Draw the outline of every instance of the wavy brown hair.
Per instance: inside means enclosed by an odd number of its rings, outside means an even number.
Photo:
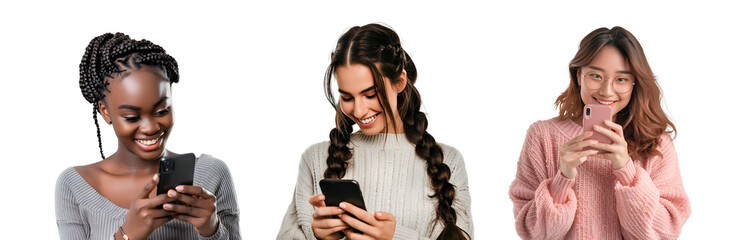
[[[559,108],[559,120],[578,120],[582,115],[582,111],[585,104],[581,98],[577,75],[580,68],[588,65],[600,50],[608,46],[617,48],[628,63],[635,78],[635,83],[628,105],[615,115],[615,122],[622,125],[630,156],[645,159],[653,155],[663,156],[657,149],[661,135],[672,132],[675,138],[675,126],[668,118],[662,109],[660,101],[661,92],[655,77],[648,63],[642,47],[636,38],[629,31],[617,26],[610,29],[606,28],[599,28],[591,32],[581,41],[579,49],[569,65],[570,76],[571,80],[569,86],[555,101],[555,106]]]
[[[454,187],[449,181],[451,174],[450,168],[443,161],[444,156],[442,148],[438,145],[433,137],[426,131],[428,122],[424,113],[420,111],[421,101],[419,92],[413,85],[417,78],[417,70],[412,60],[406,51],[402,49],[398,35],[390,28],[377,24],[369,24],[364,26],[357,26],[353,27],[340,37],[336,47],[331,56],[331,62],[326,72],[324,84],[327,98],[336,111],[336,127],[330,131],[330,145],[328,149],[327,168],[323,177],[341,179],[344,175],[352,154],[348,146],[353,128],[354,121],[343,113],[332,93],[331,82],[337,67],[348,64],[361,64],[368,67],[374,76],[373,80],[379,103],[392,123],[396,122],[394,118],[393,109],[388,102],[384,78],[390,79],[392,84],[396,84],[402,72],[406,70],[407,82],[404,90],[397,95],[397,111],[402,119],[404,131],[408,141],[415,144],[415,153],[427,162],[427,171],[434,193],[431,197],[439,200],[436,209],[436,217],[433,221],[433,228],[439,220],[445,227],[437,239],[467,239],[468,234],[456,225],[457,219],[456,211],[452,206],[456,192]]]

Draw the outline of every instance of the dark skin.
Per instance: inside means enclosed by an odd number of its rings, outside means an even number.
[[[105,122],[113,126],[118,142],[118,150],[106,159],[89,165],[74,167],[77,171],[97,192],[118,206],[129,210],[127,217],[121,227],[130,239],[145,239],[158,227],[174,218],[191,223],[201,236],[211,236],[217,231],[218,221],[215,204],[215,196],[208,191],[198,186],[182,185],[173,190],[169,190],[167,194],[156,195],[156,188],[158,181],[159,158],[166,155],[176,155],[165,149],[165,144],[174,124],[171,98],[170,83],[165,72],[156,67],[143,66],[138,69],[129,69],[109,80],[108,92],[103,101],[99,101],[99,110]],[[183,205],[173,204],[177,200],[183,201]],[[123,239],[118,231],[114,238]],[[163,209],[156,209],[158,205],[163,205]]]

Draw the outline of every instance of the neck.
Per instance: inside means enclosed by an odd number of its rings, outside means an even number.
[[[391,122],[389,118],[387,119],[390,124],[388,125],[386,134],[387,133],[392,133],[397,134],[404,133],[404,124],[402,120],[397,112],[394,113],[395,117],[395,123]]]
[[[159,164],[159,160],[149,160],[143,159],[128,150],[123,146],[119,144],[117,152],[110,156],[106,159],[109,163],[113,169],[108,169],[119,174],[146,175],[154,174],[158,172]]]
[[[398,134],[404,133],[404,129],[402,123],[403,122],[401,122],[392,125],[395,125],[395,127],[388,127],[388,131],[385,133]]]

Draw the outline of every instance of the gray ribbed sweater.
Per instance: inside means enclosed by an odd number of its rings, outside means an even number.
[[[369,136],[357,132],[352,134],[349,146],[352,150],[353,156],[349,163],[344,179],[354,179],[359,182],[368,212],[382,211],[392,213],[397,221],[394,239],[434,239],[439,235],[443,228],[440,222],[431,233],[432,222],[435,218],[436,200],[427,196],[434,194],[426,170],[427,163],[415,153],[414,145],[409,142],[404,134],[381,134]],[[310,197],[321,192],[318,184],[327,168],[326,160],[329,141],[310,146],[302,155],[297,182],[293,199],[284,217],[277,239],[306,239],[311,240],[316,239],[311,226],[314,207],[307,202]],[[456,149],[444,144],[439,144],[443,149],[445,162],[451,169],[451,182],[456,188],[456,197],[452,205],[457,213],[457,225],[473,237],[473,227],[470,210],[470,197],[466,171],[462,156]]]
[[[74,168],[70,167],[61,173],[56,183],[55,202],[57,225],[61,239],[113,239],[113,235],[126,218],[129,211],[116,205],[101,195],[85,181]],[[216,233],[206,238],[199,235],[191,224],[175,219],[164,224],[155,230],[147,239],[240,239],[239,230],[239,213],[235,191],[230,173],[225,163],[218,159],[208,155],[201,154],[196,164],[194,178],[194,185],[200,186],[216,195],[217,212],[220,224]]]

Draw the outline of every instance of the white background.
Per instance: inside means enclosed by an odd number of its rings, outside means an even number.
[[[158,1],[151,3],[128,1],[69,3],[65,1],[6,1],[0,4],[0,147],[3,154],[1,166],[0,233],[3,239],[58,239],[54,210],[54,188],[57,175],[69,166],[89,164],[99,160],[95,128],[91,116],[92,107],[83,98],[78,87],[78,65],[87,43],[94,37],[106,32],[123,32],[135,39],[146,38],[164,47],[179,62],[181,78],[173,87],[176,124],[167,148],[177,152],[208,153],[226,161],[233,175],[241,211],[240,223],[243,239],[274,239],[292,197],[300,155],[309,145],[326,140],[335,114],[324,97],[322,79],[337,38],[350,27],[379,21],[394,28],[419,69],[418,87],[423,97],[424,111],[430,115],[430,131],[438,141],[457,147],[465,158],[469,173],[475,234],[478,239],[517,239],[508,188],[515,175],[516,163],[528,127],[532,122],[557,116],[552,103],[569,82],[567,64],[574,55],[581,38],[597,27],[622,26],[631,31],[640,41],[663,90],[664,106],[679,130],[675,141],[684,183],[693,211],[683,228],[682,239],[699,239],[726,235],[727,191],[726,118],[725,101],[728,84],[727,8],[716,4],[639,3],[616,1],[593,3],[516,2],[499,4],[449,2],[440,4],[349,1],[238,3],[185,3]],[[117,149],[112,127],[101,127],[105,150],[108,156]]]

